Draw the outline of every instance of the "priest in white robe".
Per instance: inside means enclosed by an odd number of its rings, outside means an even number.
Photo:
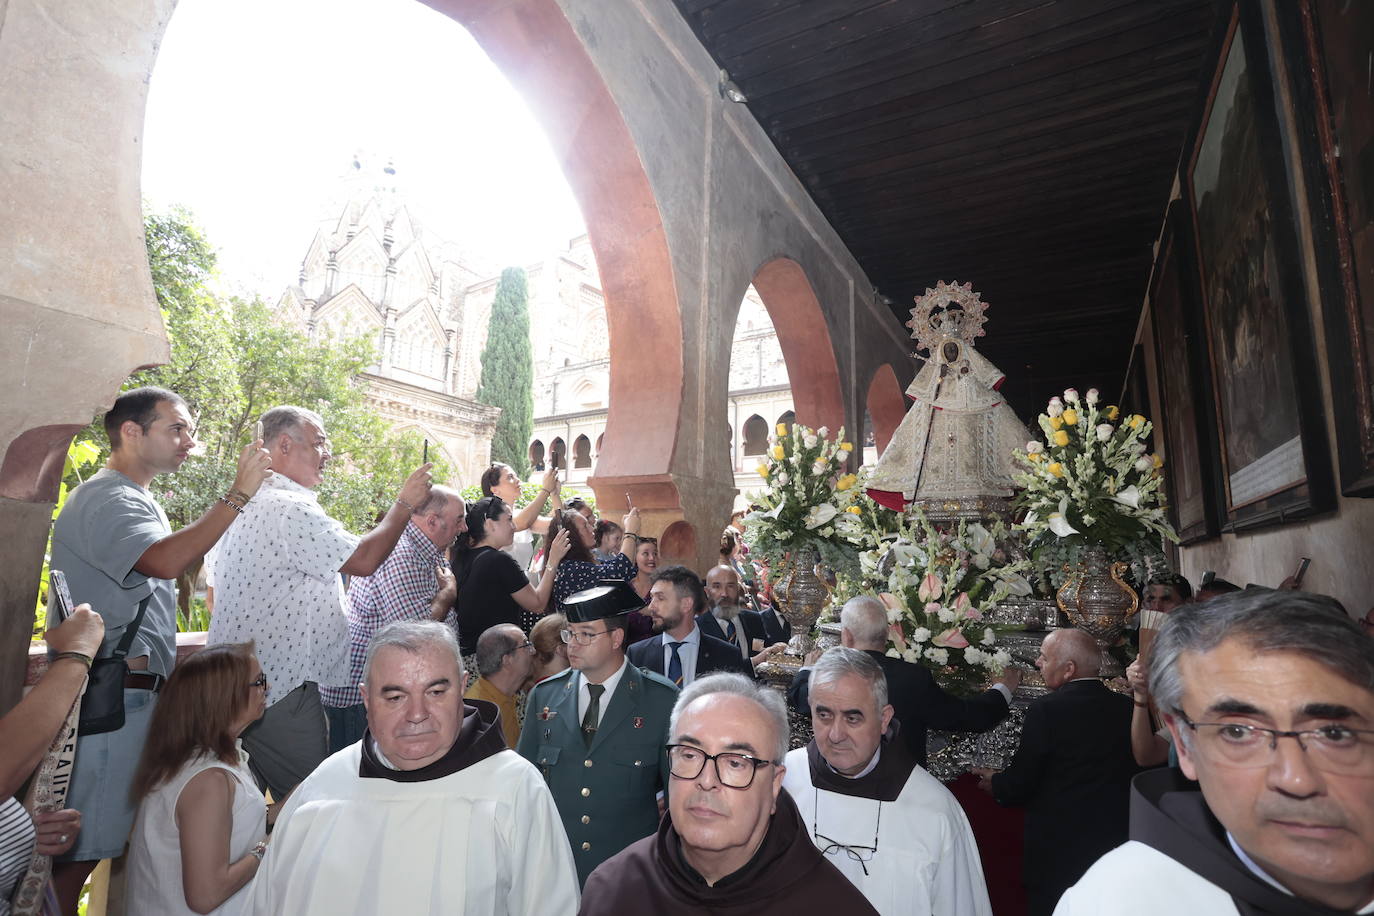
[[[479,914],[495,916],[571,916],[579,907],[579,887],[571,851],[550,793],[535,767],[505,746],[497,707],[487,702],[463,699],[465,680],[459,647],[450,629],[433,621],[404,621],[380,629],[368,649],[362,692],[369,726],[361,741],[330,757],[297,787],[284,806],[252,889],[253,912],[267,914]]]
[[[837,647],[826,651],[811,671],[809,698],[815,737],[808,746],[788,753],[783,785],[798,806],[812,838],[830,862],[851,880],[879,913],[930,916],[991,916],[992,912],[975,840],[965,814],[953,796],[941,783],[918,766],[896,733],[883,670],[863,651]]]

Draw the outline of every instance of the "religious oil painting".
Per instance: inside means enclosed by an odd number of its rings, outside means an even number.
[[[1247,27],[1237,12],[1222,51],[1210,99],[1190,162],[1188,185],[1193,212],[1218,425],[1225,511],[1231,528],[1282,521],[1317,509],[1309,479],[1323,470],[1314,459],[1315,439],[1326,437],[1315,429],[1311,401],[1312,371],[1308,320],[1300,278],[1295,282],[1296,240],[1281,161],[1275,162],[1279,144],[1269,142],[1278,133],[1262,28]]]
[[[1213,451],[1210,447],[1211,414],[1202,338],[1204,333],[1194,288],[1196,283],[1186,209],[1176,205],[1170,209],[1149,292],[1161,401],[1156,427],[1162,434],[1168,461],[1167,483],[1171,520],[1184,545],[1198,541],[1216,534],[1213,464]]]
[[[1311,114],[1310,128],[1300,132],[1312,141],[1305,150],[1319,254],[1327,255],[1322,283],[1328,352],[1334,390],[1346,392],[1350,407],[1335,411],[1342,491],[1348,495],[1374,496],[1374,3],[1348,0],[1304,0],[1281,13],[1301,19],[1287,32],[1303,34],[1307,68],[1292,68],[1300,76],[1310,76],[1310,83],[1295,87],[1302,100],[1298,112]]]

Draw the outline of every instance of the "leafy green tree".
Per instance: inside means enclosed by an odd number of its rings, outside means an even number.
[[[533,427],[533,366],[528,307],[527,277],[523,269],[515,267],[503,270],[492,305],[486,343],[481,357],[482,371],[476,398],[482,403],[503,409],[496,425],[491,448],[492,460],[510,465],[522,479],[529,473],[528,447]]]

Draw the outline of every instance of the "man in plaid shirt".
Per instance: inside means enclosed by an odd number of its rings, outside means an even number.
[[[434,485],[427,500],[418,507],[388,559],[370,576],[353,578],[348,589],[350,687],[319,687],[329,724],[331,754],[360,740],[367,722],[359,691],[367,648],[374,633],[387,624],[400,620],[431,619],[449,624],[457,634],[458,624],[454,604],[457,590],[446,560],[446,551],[458,535],[466,530],[465,504],[459,493],[447,487]]]

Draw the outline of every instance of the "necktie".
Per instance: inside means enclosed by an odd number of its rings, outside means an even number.
[[[673,681],[675,685],[682,687],[684,678],[682,663],[679,654],[679,648],[685,643],[679,642],[670,642],[669,644],[672,653],[668,670],[668,678]]]
[[[590,701],[582,722],[582,731],[585,745],[590,746],[594,739],[599,721],[600,707],[600,699],[605,689],[604,685],[587,684],[590,697]]]
[[[727,641],[734,643],[736,638],[736,629],[734,621],[730,620],[725,620],[725,632]]]

